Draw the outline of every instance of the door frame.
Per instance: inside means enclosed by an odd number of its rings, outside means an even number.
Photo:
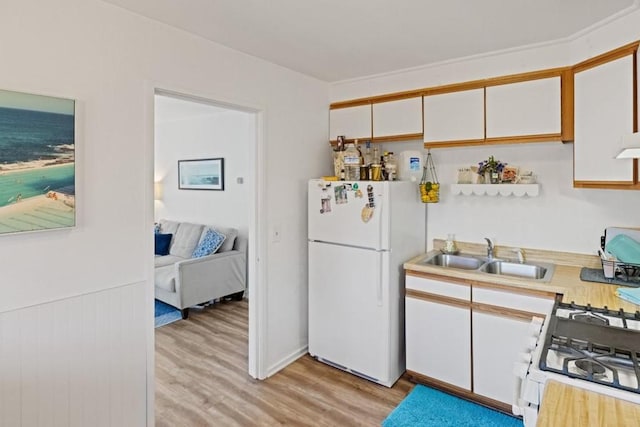
[[[264,223],[259,220],[265,217],[266,207],[266,107],[247,100],[230,99],[200,90],[178,88],[162,83],[147,81],[144,89],[145,125],[145,177],[146,211],[144,225],[147,230],[152,230],[154,222],[154,192],[155,94],[171,96],[194,102],[200,102],[253,114],[255,122],[255,136],[253,143],[254,168],[252,182],[248,182],[252,191],[249,206],[249,222],[248,231],[249,243],[247,260],[248,266],[248,294],[252,301],[249,305],[248,356],[248,375],[261,380],[267,377],[266,355],[267,351],[267,303],[266,246],[267,238]],[[148,256],[145,294],[147,321],[145,325],[147,341],[146,364],[146,376],[147,426],[152,427],[155,423],[155,339],[154,314],[154,271],[153,256]],[[152,254],[154,242],[151,236],[147,240],[147,253]]]

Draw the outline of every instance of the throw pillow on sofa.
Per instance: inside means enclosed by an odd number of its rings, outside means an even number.
[[[174,234],[168,234],[154,233],[155,241],[155,255],[162,255],[160,256],[168,255],[171,241]]]
[[[222,245],[226,238],[224,234],[219,233],[212,229],[207,229],[207,230],[203,237],[194,251],[191,258],[197,258],[206,256],[215,253]]]

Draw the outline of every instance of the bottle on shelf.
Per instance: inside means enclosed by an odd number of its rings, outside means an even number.
[[[385,164],[387,174],[387,178],[390,182],[397,179],[397,174],[398,166],[393,152],[388,152]]]
[[[361,159],[360,154],[355,145],[350,143],[351,144],[347,144],[346,149],[344,152],[344,162],[345,180],[349,181],[360,180],[360,167]]]
[[[364,165],[368,167],[373,163],[374,163],[374,158],[371,149],[371,141],[366,141],[365,146],[366,146],[364,156]]]

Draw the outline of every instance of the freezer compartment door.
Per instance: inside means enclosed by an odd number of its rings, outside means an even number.
[[[389,249],[390,244],[389,233],[389,185],[385,182],[357,181],[348,182],[344,181],[336,181],[310,180],[308,191],[308,236],[310,240],[328,242],[375,249]]]
[[[388,253],[314,242],[309,242],[309,351],[312,356],[316,356],[344,368],[369,377],[385,385],[390,385],[396,378],[390,379],[389,354],[390,350],[389,299],[388,281],[382,278],[387,276]]]

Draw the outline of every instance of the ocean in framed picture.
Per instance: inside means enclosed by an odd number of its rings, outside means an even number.
[[[76,219],[75,184],[75,100],[0,90],[0,234],[65,228],[75,226]]]

